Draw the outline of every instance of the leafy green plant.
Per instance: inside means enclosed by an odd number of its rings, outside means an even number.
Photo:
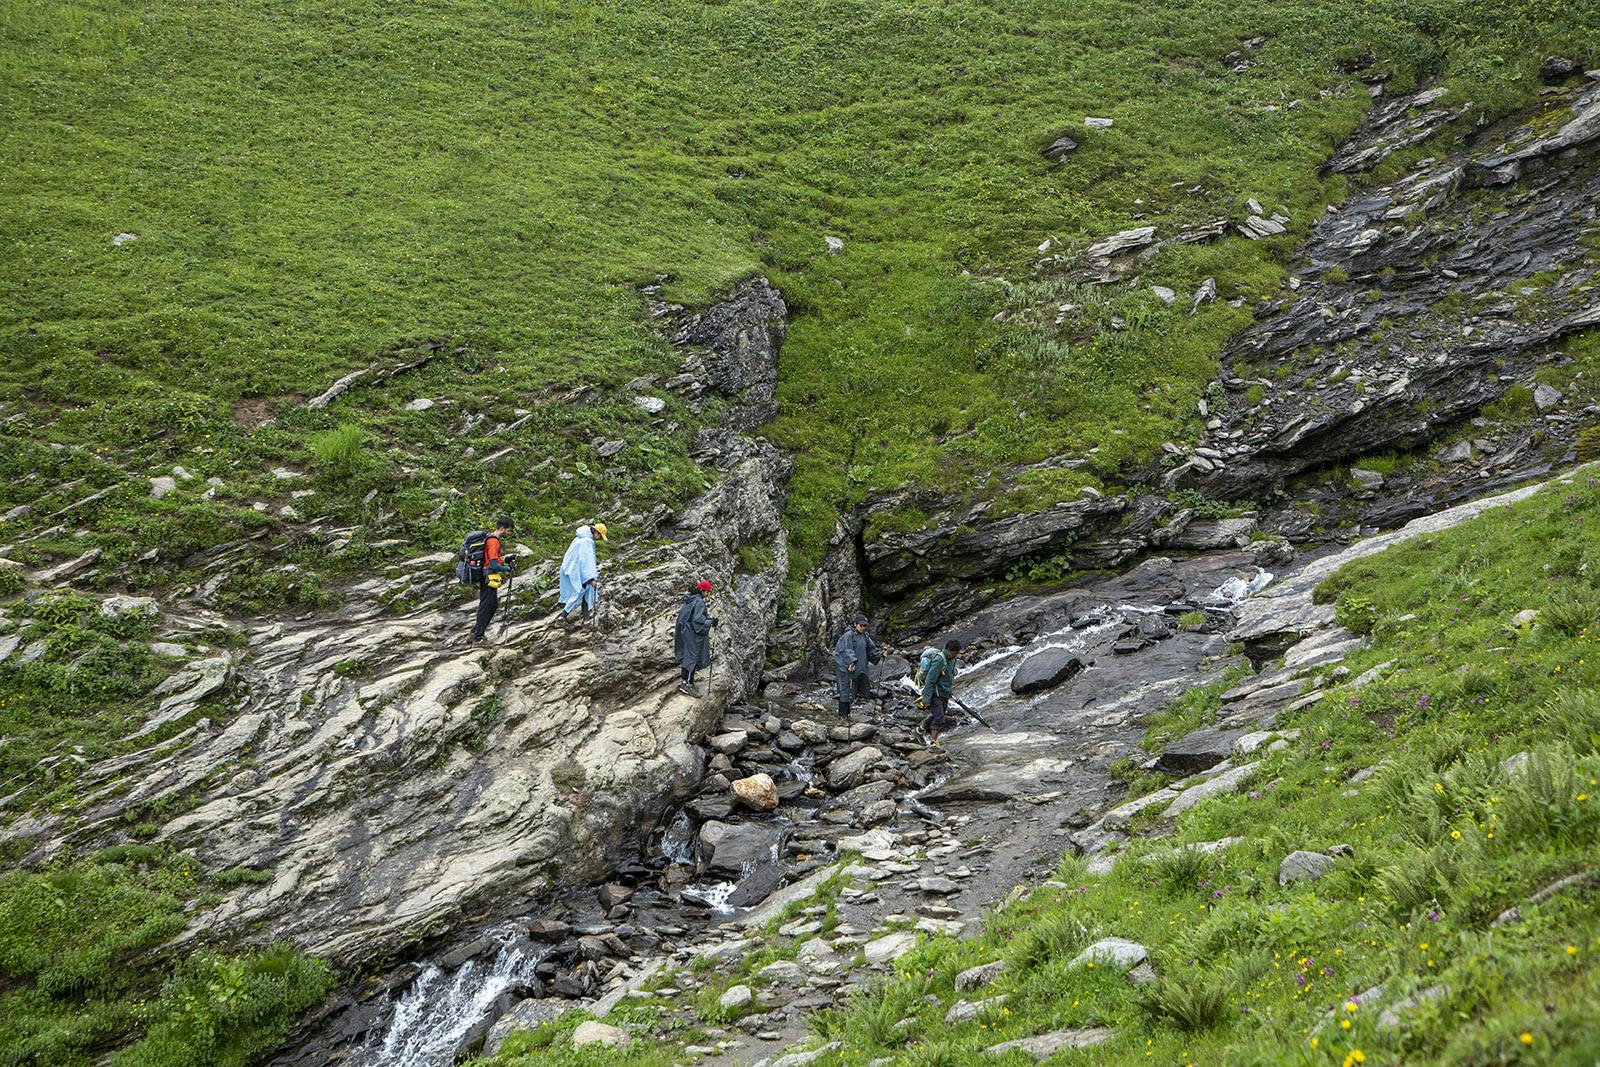
[[[309,439],[308,446],[318,467],[331,476],[338,478],[347,478],[357,469],[363,460],[367,434],[365,430],[353,423],[343,423],[333,429],[314,435]]]
[[[1168,1023],[1186,1033],[1197,1033],[1213,1029],[1227,1019],[1233,990],[1229,981],[1223,977],[1192,974],[1174,978],[1164,978],[1145,989],[1140,998],[1140,1006],[1153,1019]]]
[[[1339,625],[1355,634],[1368,635],[1372,633],[1377,621],[1377,609],[1371,599],[1360,594],[1348,593],[1339,598],[1336,607],[1336,619]]]
[[[1572,637],[1591,631],[1600,632],[1600,591],[1591,586],[1574,583],[1553,595],[1548,602],[1540,611],[1539,623],[1559,636]]]
[[[1600,753],[1600,694],[1589,688],[1574,688],[1564,690],[1545,703],[1538,711],[1539,718],[1550,736],[1564,739],[1580,753],[1586,755]]]

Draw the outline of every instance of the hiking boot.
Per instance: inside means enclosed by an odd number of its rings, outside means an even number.
[[[677,688],[680,693],[698,698],[700,694],[696,686],[689,682],[681,680]]]

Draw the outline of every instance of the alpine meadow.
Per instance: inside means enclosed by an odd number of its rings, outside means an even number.
[[[1600,373],[1600,9],[1590,0],[186,0],[0,0],[0,1067],[406,1067],[578,1065],[1574,1064],[1600,1056],[1600,658]]]

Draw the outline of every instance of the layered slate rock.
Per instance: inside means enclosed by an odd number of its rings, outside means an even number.
[[[1223,401],[1211,407],[1214,424],[1192,452],[1215,459],[1179,465],[1162,480],[1169,486],[1198,489],[1214,499],[1260,500],[1293,477],[1376,453],[1411,450],[1459,424],[1518,384],[1533,391],[1538,422],[1475,430],[1446,460],[1459,466],[1419,486],[1412,476],[1364,473],[1348,491],[1368,497],[1351,505],[1367,524],[1386,526],[1548,469],[1568,448],[1546,431],[1579,424],[1579,413],[1563,413],[1560,391],[1533,381],[1534,370],[1561,361],[1561,341],[1600,323],[1600,309],[1590,285],[1598,272],[1583,243],[1600,204],[1600,84],[1542,97],[1550,116],[1519,116],[1474,136],[1468,147],[1422,160],[1395,182],[1360,190],[1318,219],[1294,269],[1297,284],[1228,346],[1223,366],[1274,367],[1275,375],[1221,375]],[[1334,170],[1359,173],[1436,132],[1463,112],[1438,103],[1443,89],[1429,87],[1376,108],[1330,165]],[[1269,516],[1266,525],[1293,535],[1308,528],[1303,499]],[[1534,302],[1517,301],[1519,283],[1544,270],[1561,274]]]
[[[1247,732],[1243,730],[1226,730],[1213,727],[1207,727],[1192,732],[1166,746],[1157,761],[1156,769],[1165,774],[1188,775],[1205,771],[1224,761],[1233,753],[1236,744]]]
[[[159,738],[154,719],[192,716],[197,700],[216,710],[144,749],[84,767],[73,810],[19,817],[0,832],[10,851],[38,863],[67,848],[82,850],[122,841],[129,808],[173,812],[157,829],[154,842],[189,851],[209,869],[248,868],[268,873],[268,881],[238,886],[191,920],[186,937],[288,939],[310,954],[355,967],[472,921],[505,914],[558,885],[605,878],[640,827],[692,793],[705,768],[701,743],[727,707],[756,685],[788,568],[780,506],[790,463],[770,444],[726,434],[716,441],[716,482],[677,516],[663,512],[652,532],[607,561],[608,574],[628,579],[609,583],[602,630],[556,630],[532,586],[517,583],[494,625],[495,647],[469,646],[470,598],[445,571],[453,553],[420,556],[348,584],[337,617],[267,617],[248,623],[242,648],[181,666],[157,700],[166,704],[140,728]],[[725,590],[712,652],[719,666],[701,700],[680,695],[669,659],[676,604],[698,576]],[[709,316],[724,323],[763,321],[770,341],[778,305],[756,285],[738,310]],[[216,616],[185,617],[194,606],[176,601],[161,608],[173,625],[213,626]],[[746,545],[771,551],[772,566],[752,574],[739,561]],[[768,343],[730,324],[731,335],[749,334],[746,355]],[[69,566],[37,577],[46,582],[71,576]]]

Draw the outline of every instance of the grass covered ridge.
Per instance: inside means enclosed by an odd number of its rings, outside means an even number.
[[[0,178],[1,399],[25,420],[0,428],[0,507],[31,503],[30,529],[94,491],[113,490],[17,556],[40,562],[100,544],[110,566],[162,549],[131,572],[138,583],[172,583],[188,555],[258,529],[324,517],[445,547],[499,509],[518,515],[530,545],[555,554],[574,521],[684,499],[704,482],[686,453],[697,418],[677,404],[653,421],[629,403],[626,382],[675,370],[676,359],[643,323],[633,283],[670,272],[672,296],[699,302],[736,277],[765,271],[797,313],[781,363],[783,413],[770,431],[800,458],[790,511],[800,570],[813,562],[839,511],[875,490],[933,484],[990,495],[996,473],[1058,452],[1091,450],[1102,476],[1184,429],[1220,344],[1248,315],[1218,302],[1190,320],[1140,288],[1079,295],[1029,267],[1041,240],[1070,249],[1125,225],[1239,215],[1251,195],[1303,226],[1342,187],[1315,170],[1368,100],[1335,65],[1366,56],[1402,84],[1433,68],[1494,115],[1530,93],[1544,51],[1595,47],[1579,0],[1298,0],[1045,3],[974,0],[842,0],[617,3],[485,0],[144,4],[5,0],[0,10],[0,86],[11,105],[0,144],[12,164]],[[1287,239],[1257,244],[1236,237],[1167,254],[1146,275],[1183,292],[1214,275],[1227,297],[1275,292]],[[316,603],[328,590],[241,573],[238,604]],[[401,367],[432,351],[422,366],[358,386],[321,412],[300,403],[350,371]],[[996,312],[1058,300],[1083,309],[1060,329],[990,322]],[[1054,473],[1008,487],[1020,508],[1074,493],[1080,480]],[[196,476],[158,502],[144,480],[177,464]],[[1084,144],[1060,169],[1037,153],[1065,128]],[[1230,74],[1221,59],[1258,34],[1268,38],[1243,74]],[[1115,118],[1113,130],[1084,130],[1086,113]],[[629,446],[609,461],[593,449],[615,437]],[[824,255],[822,235],[843,237],[843,254]],[[315,477],[278,480],[278,466]]]

